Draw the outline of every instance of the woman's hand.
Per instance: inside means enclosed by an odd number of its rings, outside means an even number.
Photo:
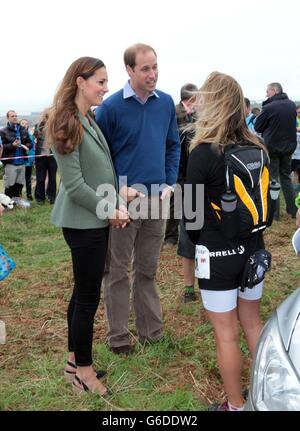
[[[120,205],[119,209],[115,209],[113,214],[111,218],[109,218],[109,222],[112,227],[119,228],[125,228],[130,221],[129,216],[129,214],[125,206],[124,205]]]

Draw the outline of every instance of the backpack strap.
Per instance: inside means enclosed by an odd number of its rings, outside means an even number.
[[[224,150],[224,158],[225,172],[226,190],[229,191],[233,192],[234,186],[234,177],[230,158],[226,155],[226,151],[228,148],[229,147],[225,147]]]
[[[231,190],[231,186],[233,183],[233,173],[231,168],[231,164],[230,160],[226,156],[226,147],[225,146],[224,151],[224,166],[225,172],[226,190]],[[220,225],[221,221],[221,208],[214,200],[209,196],[208,195],[208,199],[212,212],[217,223],[217,225]]]

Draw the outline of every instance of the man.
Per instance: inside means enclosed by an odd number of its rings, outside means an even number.
[[[279,177],[286,204],[286,210],[294,219],[296,214],[297,209],[294,202],[295,198],[291,180],[291,156],[295,149],[297,144],[296,133],[296,106],[283,91],[281,84],[274,82],[267,86],[266,94],[267,98],[262,105],[262,111],[256,120],[254,128],[257,133],[261,133],[268,150],[270,158],[270,177],[278,181]],[[275,214],[275,219],[279,220],[279,199]]]
[[[197,86],[193,84],[187,83],[181,89],[180,94],[181,98],[180,102],[176,107],[176,115],[177,123],[180,133],[180,142],[181,148],[179,169],[177,182],[182,188],[186,171],[188,154],[189,138],[190,134],[186,133],[185,129],[188,124],[194,121],[193,114],[193,92],[197,92]],[[174,195],[172,195],[170,199],[170,214],[166,224],[166,229],[164,241],[164,249],[168,248],[177,244],[179,235],[178,234],[179,219],[174,212]]]
[[[259,107],[253,107],[251,111],[252,114],[255,115],[256,118],[260,113],[261,111]]]
[[[18,124],[18,118],[16,112],[12,110],[9,110],[6,115],[8,122],[6,127],[0,130],[0,135],[2,139],[3,147],[3,158],[10,158],[10,160],[4,160],[3,163],[5,165],[4,170],[4,178],[5,194],[10,197],[21,197],[23,185],[25,184],[25,159],[21,156],[26,156],[32,145],[30,137],[26,129]]]
[[[248,128],[251,132],[255,133],[254,126],[256,119],[256,115],[251,112],[251,104],[249,99],[245,97],[244,99],[245,107],[245,118]]]
[[[162,314],[160,302],[155,283],[155,278],[160,250],[165,228],[165,223],[161,215],[162,205],[169,197],[177,178],[180,150],[174,103],[170,96],[156,89],[158,74],[157,57],[153,47],[142,44],[137,44],[128,48],[124,54],[124,63],[130,79],[123,89],[109,97],[96,111],[96,119],[109,144],[116,172],[119,179],[121,197],[130,205],[142,208],[140,217],[134,217],[129,226],[121,230],[111,230],[110,234],[106,273],[104,279],[104,302],[109,326],[108,343],[113,353],[129,355],[133,349],[130,343],[128,325],[130,306],[130,284],[128,276],[128,266],[133,257],[132,289],[137,331],[140,342],[157,341],[162,338]],[[156,218],[150,217],[150,212],[156,208],[160,211],[160,216]],[[127,185],[123,180],[127,176]]]
[[[176,107],[176,114],[177,122],[180,133],[180,140],[181,148],[179,170],[177,181],[178,185],[182,188],[182,193],[184,190],[184,183],[185,183],[190,141],[191,141],[193,133],[185,128],[195,120],[194,108],[195,98],[195,94],[198,89],[196,85],[189,83],[183,85],[180,91],[180,102]],[[197,300],[194,288],[194,274],[195,246],[190,240],[185,230],[183,223],[181,221],[180,226],[179,242],[177,254],[182,257],[183,274],[184,282],[184,292],[183,299],[185,303]],[[174,194],[172,194],[170,201],[170,216],[167,221],[164,243],[164,248],[170,244],[173,245],[177,244],[178,238],[178,231],[179,219],[174,206]]]
[[[296,117],[297,125],[297,132],[300,133],[300,105],[297,105],[296,107],[297,119]]]

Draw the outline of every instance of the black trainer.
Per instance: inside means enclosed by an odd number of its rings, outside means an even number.
[[[194,291],[193,292],[189,292],[187,290],[184,294],[183,300],[184,298],[184,303],[192,302],[197,300],[196,295]]]

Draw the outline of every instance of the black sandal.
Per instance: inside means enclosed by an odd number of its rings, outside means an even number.
[[[74,368],[74,371],[70,371],[65,369],[64,372],[65,377],[68,381],[72,381],[75,375],[76,375],[76,371],[77,367],[75,363],[68,361],[67,360],[67,365],[68,365],[73,368]],[[96,376],[98,380],[99,380],[104,377],[107,373],[107,371],[106,370],[98,369],[100,370],[96,370]]]
[[[92,391],[76,374],[72,383],[73,390],[78,394],[83,394],[84,392],[88,392],[97,393],[102,397],[104,398],[112,395],[112,391],[107,388],[104,394],[102,394],[98,391],[96,390]],[[78,384],[82,386],[80,388],[78,385]]]

